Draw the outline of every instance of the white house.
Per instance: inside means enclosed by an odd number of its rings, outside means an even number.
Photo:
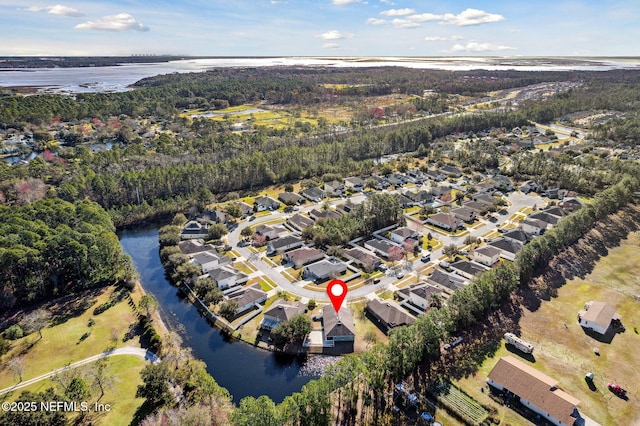
[[[264,317],[261,322],[260,327],[267,330],[271,330],[276,327],[280,323],[289,320],[300,314],[304,313],[306,305],[300,302],[287,302],[281,299],[279,299],[272,304],[264,313]]]
[[[537,370],[526,363],[512,356],[505,356],[499,360],[488,376],[488,384],[499,391],[507,392],[517,396],[521,404],[533,411],[552,424],[560,426],[572,426],[576,424],[585,424],[578,408],[581,401],[558,388],[558,381]]]
[[[399,290],[399,295],[407,299],[415,306],[419,307],[425,311],[429,309],[433,300],[433,295],[440,295],[443,291],[430,284],[420,282]]]
[[[220,290],[225,290],[231,287],[244,284],[248,281],[248,276],[245,274],[228,265],[224,265],[220,267],[209,272],[209,276],[216,284]]]
[[[203,252],[196,254],[193,258],[191,262],[201,267],[202,273],[205,274],[224,265],[231,263],[233,261],[228,257],[220,254],[214,251],[210,250],[210,251]]]
[[[472,251],[471,254],[474,261],[487,266],[491,266],[495,264],[499,260],[500,256],[500,250],[494,247],[489,246],[485,246]]]
[[[238,305],[236,312],[236,316],[251,309],[257,305],[266,301],[267,297],[267,293],[260,288],[259,283],[249,287],[227,295],[228,300],[234,300]]]
[[[406,240],[410,239],[412,244],[416,246],[420,237],[419,233],[410,229],[407,227],[401,227],[391,232],[390,239],[394,242],[400,244],[404,244]]]
[[[604,302],[594,301],[590,301],[585,304],[585,309],[578,312],[578,319],[579,323],[583,328],[591,330],[599,334],[605,335],[612,323],[619,323],[621,319],[620,315],[616,313],[616,308]]]

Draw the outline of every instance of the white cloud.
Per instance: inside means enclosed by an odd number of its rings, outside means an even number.
[[[132,30],[135,31],[149,31],[150,29],[137,20],[131,15],[127,13],[118,13],[120,14],[105,16],[99,19],[82,23],[75,26],[74,28],[84,30],[88,30],[111,31],[115,32]]]
[[[326,43],[322,45],[322,48],[329,49],[336,49],[340,47],[337,43]]]
[[[325,40],[335,40],[353,38],[354,34],[343,34],[341,33],[337,30],[332,30],[325,33],[314,36]]]
[[[380,2],[388,5],[394,5],[395,3],[390,0],[380,0]]]
[[[444,36],[428,36],[424,38],[427,41],[452,41],[461,40],[465,38],[461,36],[442,37]]]
[[[81,17],[85,15],[81,13],[76,9],[68,6],[60,5],[54,5],[52,6],[46,6],[42,7],[36,6],[32,6],[26,9],[27,11],[34,12],[45,12],[49,14],[56,15],[60,15],[74,17]]]
[[[367,19],[366,23],[372,25],[379,25],[386,24],[387,22],[386,20],[382,19],[372,18],[368,18],[370,19]]]
[[[393,26],[397,28],[401,28],[406,29],[419,27],[420,25],[421,24],[415,22],[404,19],[394,19],[392,22]]]
[[[289,3],[285,1],[271,0],[270,3],[270,4],[274,5],[281,4],[287,4]]]
[[[405,8],[403,9],[392,9],[381,12],[380,11],[380,15],[392,17],[390,16],[404,16],[408,15],[415,14],[416,11],[413,9]]]
[[[418,22],[427,22],[436,21],[442,24],[449,24],[459,26],[465,26],[478,25],[488,23],[499,22],[505,20],[505,17],[501,15],[489,13],[481,10],[473,9],[467,9],[457,15],[449,13],[441,15],[429,13],[417,14],[411,15],[407,17],[410,20]]]
[[[360,3],[360,0],[332,0],[332,4],[335,5],[339,5],[337,6],[352,4],[356,3]]]
[[[460,44],[456,44],[452,47],[452,51],[457,52],[479,52],[494,51],[512,50],[516,49],[513,47],[502,45],[498,45],[487,43],[470,42],[464,45]]]

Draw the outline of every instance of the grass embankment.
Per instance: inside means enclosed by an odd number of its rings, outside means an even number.
[[[640,301],[636,300],[640,292],[640,233],[634,231],[624,240],[610,244],[608,234],[619,235],[616,229],[607,224],[592,231],[589,236],[560,256],[559,261],[548,268],[552,271],[540,278],[551,286],[551,300],[541,300],[531,293],[524,295],[522,316],[515,326],[520,328],[521,336],[535,346],[532,366],[559,381],[559,387],[583,402],[578,406],[581,411],[601,424],[640,424],[640,394],[636,386],[640,381],[640,371],[637,366],[640,349]],[[577,323],[577,314],[589,300],[603,301],[613,305],[622,318],[626,331],[614,335],[609,339],[596,338],[586,333]],[[497,405],[486,394],[486,377],[500,357],[513,353],[502,343],[493,357],[487,359],[474,376],[460,380],[459,384],[475,398],[485,404]],[[499,416],[505,424],[516,424],[524,422],[521,417],[505,407],[499,406]],[[607,388],[607,383],[614,381],[629,390],[628,401],[616,397]],[[595,389],[591,390],[583,378],[587,372],[595,373]],[[594,348],[598,348],[601,356],[594,355]],[[573,264],[573,270],[564,269]],[[564,285],[558,286],[568,277]]]
[[[1,357],[0,388],[6,388],[18,383],[19,379],[7,366],[8,360],[21,355],[24,363],[23,380],[27,380],[100,353],[107,349],[128,346],[140,347],[140,335],[136,330],[137,318],[125,292],[113,287],[92,290],[46,303],[41,306],[53,314],[51,326],[42,329],[42,339],[37,332],[11,342],[12,346],[9,352]],[[124,355],[119,355],[107,359],[109,377],[113,377],[113,385],[107,389],[105,395],[100,402],[112,404],[113,410],[100,416],[100,424],[128,424],[143,401],[134,397],[137,385],[142,383],[138,374],[146,362],[136,357]],[[3,400],[15,400],[23,390],[42,391],[54,383],[48,379],[2,396]],[[130,295],[136,306],[143,293],[138,285]],[[124,335],[133,329],[132,338],[124,341]],[[18,319],[3,317],[4,322],[10,324]],[[84,370],[89,369],[90,365],[79,367]],[[92,395],[92,402],[98,395]],[[108,309],[99,312],[109,305]]]

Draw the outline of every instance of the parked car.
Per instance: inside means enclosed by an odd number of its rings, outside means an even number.
[[[381,264],[378,266],[378,270],[382,272],[388,271],[386,270],[388,269],[385,265]]]
[[[440,261],[439,264],[440,267],[445,269],[449,269],[450,267],[450,266],[449,262],[444,261]]]
[[[404,276],[404,272],[400,271],[399,270],[396,274],[396,278],[398,279],[402,279],[405,275]]]
[[[251,216],[247,219],[250,221],[252,221],[256,219],[256,218],[255,216]]]
[[[456,337],[454,337],[451,341],[443,346],[443,347],[445,350],[449,350],[453,348],[459,344],[463,341],[463,338],[460,336]]]
[[[426,263],[430,261],[431,259],[430,254],[426,254],[422,256],[420,260],[422,261],[420,262]]]
[[[373,280],[373,284],[376,285],[374,284],[379,284],[381,281],[381,279],[379,278],[377,278]]]

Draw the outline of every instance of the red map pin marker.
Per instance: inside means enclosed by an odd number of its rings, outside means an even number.
[[[328,284],[327,288],[327,292],[334,308],[337,314],[338,313],[345,298],[347,294],[348,289],[346,284],[342,280],[334,279]]]

